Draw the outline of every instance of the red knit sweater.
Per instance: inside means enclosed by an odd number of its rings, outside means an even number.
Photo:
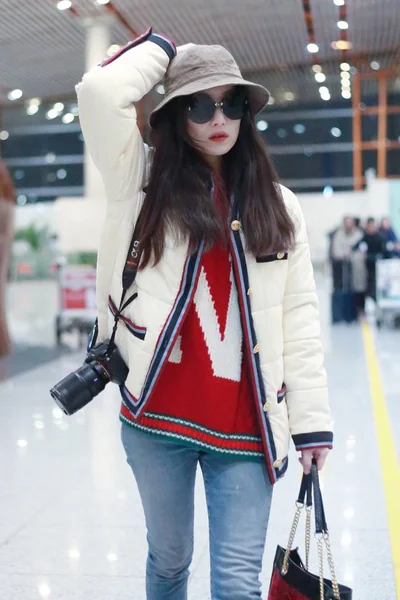
[[[228,246],[221,242],[203,256],[198,284],[195,295],[179,336],[150,399],[148,409],[136,422],[123,404],[120,415],[124,422],[151,434],[161,435],[204,451],[221,453],[238,457],[259,459],[263,457],[263,451],[252,393],[247,374],[246,363],[243,353],[243,339],[238,298]],[[221,192],[221,188],[216,185],[214,199],[225,217],[227,202]]]

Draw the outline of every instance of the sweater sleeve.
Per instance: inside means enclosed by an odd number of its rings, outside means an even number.
[[[108,194],[109,198],[118,199],[122,195],[117,192],[127,188],[126,181],[129,177],[129,189],[134,192],[141,187],[145,165],[145,148],[137,124],[137,115],[135,105],[163,78],[171,60],[176,54],[175,45],[162,35],[154,34],[150,28],[144,35],[129,43],[108,60],[90,70],[76,87],[78,99],[80,123],[88,150],[95,164],[101,173],[106,187],[112,190],[112,194]]]
[[[333,437],[328,399],[327,379],[324,367],[324,354],[320,336],[319,305],[314,278],[305,223],[300,205],[295,195],[288,190],[284,190],[284,195],[295,222],[297,230],[295,248],[289,255],[288,273],[285,287],[283,303],[284,375],[287,388],[287,401],[290,431],[297,450],[320,447],[332,447]]]

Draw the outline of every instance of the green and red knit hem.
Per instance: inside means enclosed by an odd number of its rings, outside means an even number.
[[[159,437],[180,443],[199,450],[216,453],[229,457],[234,457],[238,459],[259,460],[264,458],[263,446],[261,437],[243,434],[228,434],[206,428],[193,422],[156,413],[145,412],[138,422],[133,419],[126,407],[122,404],[120,416],[121,422],[143,432]]]

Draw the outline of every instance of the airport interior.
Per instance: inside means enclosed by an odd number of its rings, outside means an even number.
[[[391,0],[0,0],[0,600],[349,600],[400,600],[400,1]],[[175,451],[195,462],[191,480],[172,460]],[[288,240],[289,216],[296,236],[292,246],[274,247],[270,240]],[[160,241],[160,262],[142,259]],[[218,228],[226,242],[203,248]],[[310,476],[303,476],[304,457],[315,460]],[[133,300],[128,306],[118,305],[123,288]],[[216,334],[206,328],[207,315],[216,322]],[[224,320],[219,312],[227,284]],[[246,199],[232,188],[253,190]],[[301,482],[307,482],[307,495],[298,496]],[[101,357],[98,342],[109,343]],[[173,241],[174,224],[183,227]],[[134,273],[125,287],[129,264]],[[229,475],[231,487],[221,489]]]

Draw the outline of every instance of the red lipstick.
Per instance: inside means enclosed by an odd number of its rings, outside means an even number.
[[[229,137],[227,133],[223,132],[217,132],[208,138],[212,141],[218,143],[224,142],[228,137]]]

